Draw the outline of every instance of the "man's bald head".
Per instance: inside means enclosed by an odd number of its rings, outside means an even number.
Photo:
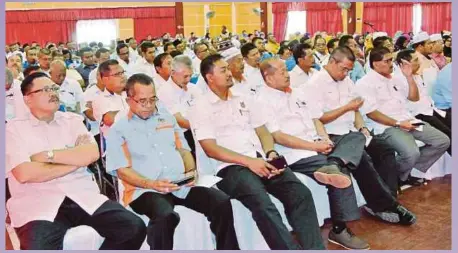
[[[50,72],[51,80],[55,82],[57,84],[61,86],[66,77],[66,65],[63,61],[59,60],[54,60],[56,61],[51,62],[50,67]]]
[[[284,90],[290,86],[290,77],[288,71],[284,62],[280,58],[276,57],[272,57],[261,62],[260,67],[261,74],[266,84],[270,87],[279,90]]]

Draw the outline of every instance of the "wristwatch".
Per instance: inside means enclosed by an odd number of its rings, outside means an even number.
[[[54,152],[51,150],[47,152],[47,159],[49,163],[53,163],[54,157]]]
[[[400,127],[401,123],[400,121],[396,121],[395,126],[396,127]]]

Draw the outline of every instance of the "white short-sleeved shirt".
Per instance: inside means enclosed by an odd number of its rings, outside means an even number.
[[[119,111],[120,113],[129,110],[129,106],[126,101],[127,94],[124,92],[120,95],[114,93],[110,93],[106,88],[105,91],[99,95],[94,99],[92,103],[93,109],[93,113],[94,117],[100,126],[102,132],[104,136],[107,136],[110,127],[103,124],[102,120],[104,115],[109,112]]]
[[[131,69],[134,64],[134,62],[130,61],[128,62],[130,63],[127,63],[118,56],[117,56],[116,60],[117,60],[119,64],[123,69],[126,72],[126,76],[129,77],[132,75],[131,70]]]
[[[402,82],[404,82],[395,76],[389,79],[379,74],[375,71],[371,69],[362,79],[358,80],[354,91],[356,95],[360,96],[364,99],[364,103],[360,109],[360,112],[365,115],[376,110],[398,121],[408,120],[414,118],[408,111],[406,103],[406,94],[401,90]],[[366,117],[366,124],[369,129],[374,129],[374,134],[382,134],[388,126],[380,124]]]
[[[157,74],[155,69],[154,64],[148,63],[143,57],[139,57],[135,63],[130,67],[130,73],[131,75],[140,73],[145,74],[152,78]]]
[[[16,86],[13,83],[13,85],[9,90],[5,91],[5,117],[6,121],[9,121],[16,118],[26,118],[29,116],[30,112],[29,108],[25,105],[24,99],[20,87]]]
[[[290,78],[291,87],[294,88],[298,88],[305,85],[312,76],[318,72],[316,69],[311,68],[309,72],[307,73],[302,70],[299,66],[300,65],[297,65],[289,72]]]
[[[197,57],[195,57],[192,61],[193,66],[193,70],[194,74],[199,74],[200,76],[200,68],[201,60]]]
[[[245,62],[244,69],[244,74],[245,79],[255,91],[255,92],[261,87],[265,86],[265,83],[261,74],[261,72],[259,68],[255,68],[246,63]]]
[[[233,151],[253,158],[257,157],[256,152],[264,154],[260,141],[254,129],[267,124],[267,117],[251,97],[231,93],[227,101],[222,100],[210,90],[198,98],[195,105],[190,112],[193,114],[192,127],[197,141],[208,139],[215,139],[218,145]],[[234,164],[218,161],[216,161],[217,171]],[[276,131],[279,129],[271,129]]]
[[[27,119],[15,119],[8,123],[6,127],[6,172],[9,176],[9,186],[12,198],[8,200],[7,205],[13,227],[20,227],[31,221],[38,220],[53,221],[63,200],[67,197],[73,200],[84,210],[91,215],[106,201],[107,197],[99,193],[99,189],[91,174],[87,171],[87,167],[82,167],[62,177],[40,183],[19,183],[14,176],[11,171],[19,165],[30,161],[30,156],[38,153],[74,147],[77,137],[88,132],[83,122],[83,117],[73,113],[56,112],[54,119],[49,124],[38,120],[31,114]]]
[[[323,113],[334,110],[349,103],[354,97],[352,92],[355,86],[352,80],[347,76],[343,81],[335,81],[329,74],[326,69],[322,69],[322,70],[313,75],[302,89],[306,94],[311,94],[314,100],[312,101],[320,108]],[[351,111],[344,114],[335,120],[325,125],[326,130],[328,134],[343,135],[356,130],[354,126],[355,116],[355,111]]]
[[[80,112],[76,112],[76,113],[80,113],[84,112],[85,104],[84,95],[81,87],[77,81],[69,78],[66,78],[60,87],[59,96],[60,101],[64,104],[67,109],[72,111],[75,112],[76,107],[79,102],[80,105]]]
[[[409,85],[406,77],[402,73],[399,69],[393,75],[400,80],[402,80],[401,85],[399,85],[400,90],[402,91],[406,99],[408,109],[411,114],[417,116],[415,115],[421,114],[431,116],[433,115],[433,106],[434,102],[428,92],[428,85],[425,83],[420,75],[413,75],[414,80],[417,85],[419,93],[419,97],[420,97],[419,101],[413,102],[407,99],[409,92]]]
[[[172,78],[169,78],[168,82],[164,85],[158,90],[157,95],[168,111],[173,115],[180,113],[184,118],[188,119],[189,109],[193,106],[196,99],[201,95],[201,91],[194,85],[190,83],[187,86],[186,90],[181,88],[174,82]]]
[[[91,86],[89,85],[96,84],[97,82],[97,74],[98,68],[96,68],[92,70],[89,75],[89,80],[88,78],[89,82],[88,85]]]
[[[167,81],[162,78],[162,77],[158,74],[154,76],[153,79],[155,86],[156,93],[165,83],[166,85]],[[169,78],[170,80],[170,77]]]
[[[313,142],[314,138],[317,134],[313,120],[320,118],[323,114],[318,106],[317,108],[310,97],[314,94],[306,94],[299,89],[293,89],[287,92],[281,91],[266,86],[260,89],[256,97],[256,101],[262,105],[262,108],[268,116],[267,127],[271,133],[274,129],[278,129],[282,132],[304,140]],[[277,144],[275,144],[275,148],[280,154],[285,156],[288,164],[292,164],[304,158],[317,155],[316,151],[298,149],[294,149]]]
[[[83,112],[89,109],[88,104],[93,102],[96,98],[96,97],[105,92],[101,90],[96,86],[98,85],[93,85],[84,91],[84,97],[85,103],[84,107]],[[94,136],[100,133],[100,127],[98,122],[87,119],[88,124],[89,122],[90,127],[90,131]]]

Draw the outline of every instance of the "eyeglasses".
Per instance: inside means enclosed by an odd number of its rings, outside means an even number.
[[[43,92],[48,93],[53,92],[57,92],[61,89],[60,88],[58,85],[54,85],[52,86],[45,86],[44,88],[33,91],[30,92],[26,94],[26,96],[36,93]]]
[[[119,55],[128,55],[130,53],[128,52],[124,53],[119,53]]]
[[[128,97],[143,107],[147,107],[149,104],[153,105],[160,99],[156,96],[152,97],[154,98],[147,99],[143,99],[137,100],[132,97]]]
[[[110,76],[121,77],[125,75],[126,71],[125,70],[123,71],[112,74],[106,76]]]

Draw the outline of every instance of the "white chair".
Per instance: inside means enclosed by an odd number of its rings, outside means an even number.
[[[214,236],[210,228],[210,223],[204,215],[182,206],[175,206],[174,211],[178,213],[180,217],[180,221],[174,233],[174,241],[173,250],[212,250],[216,249],[216,244]],[[124,186],[119,179],[118,183],[120,200],[123,198],[123,190]],[[149,219],[147,216],[134,213],[138,216],[148,225]],[[147,243],[146,238],[140,250],[150,250],[150,247]],[[126,209],[133,212],[133,211],[128,205]]]

